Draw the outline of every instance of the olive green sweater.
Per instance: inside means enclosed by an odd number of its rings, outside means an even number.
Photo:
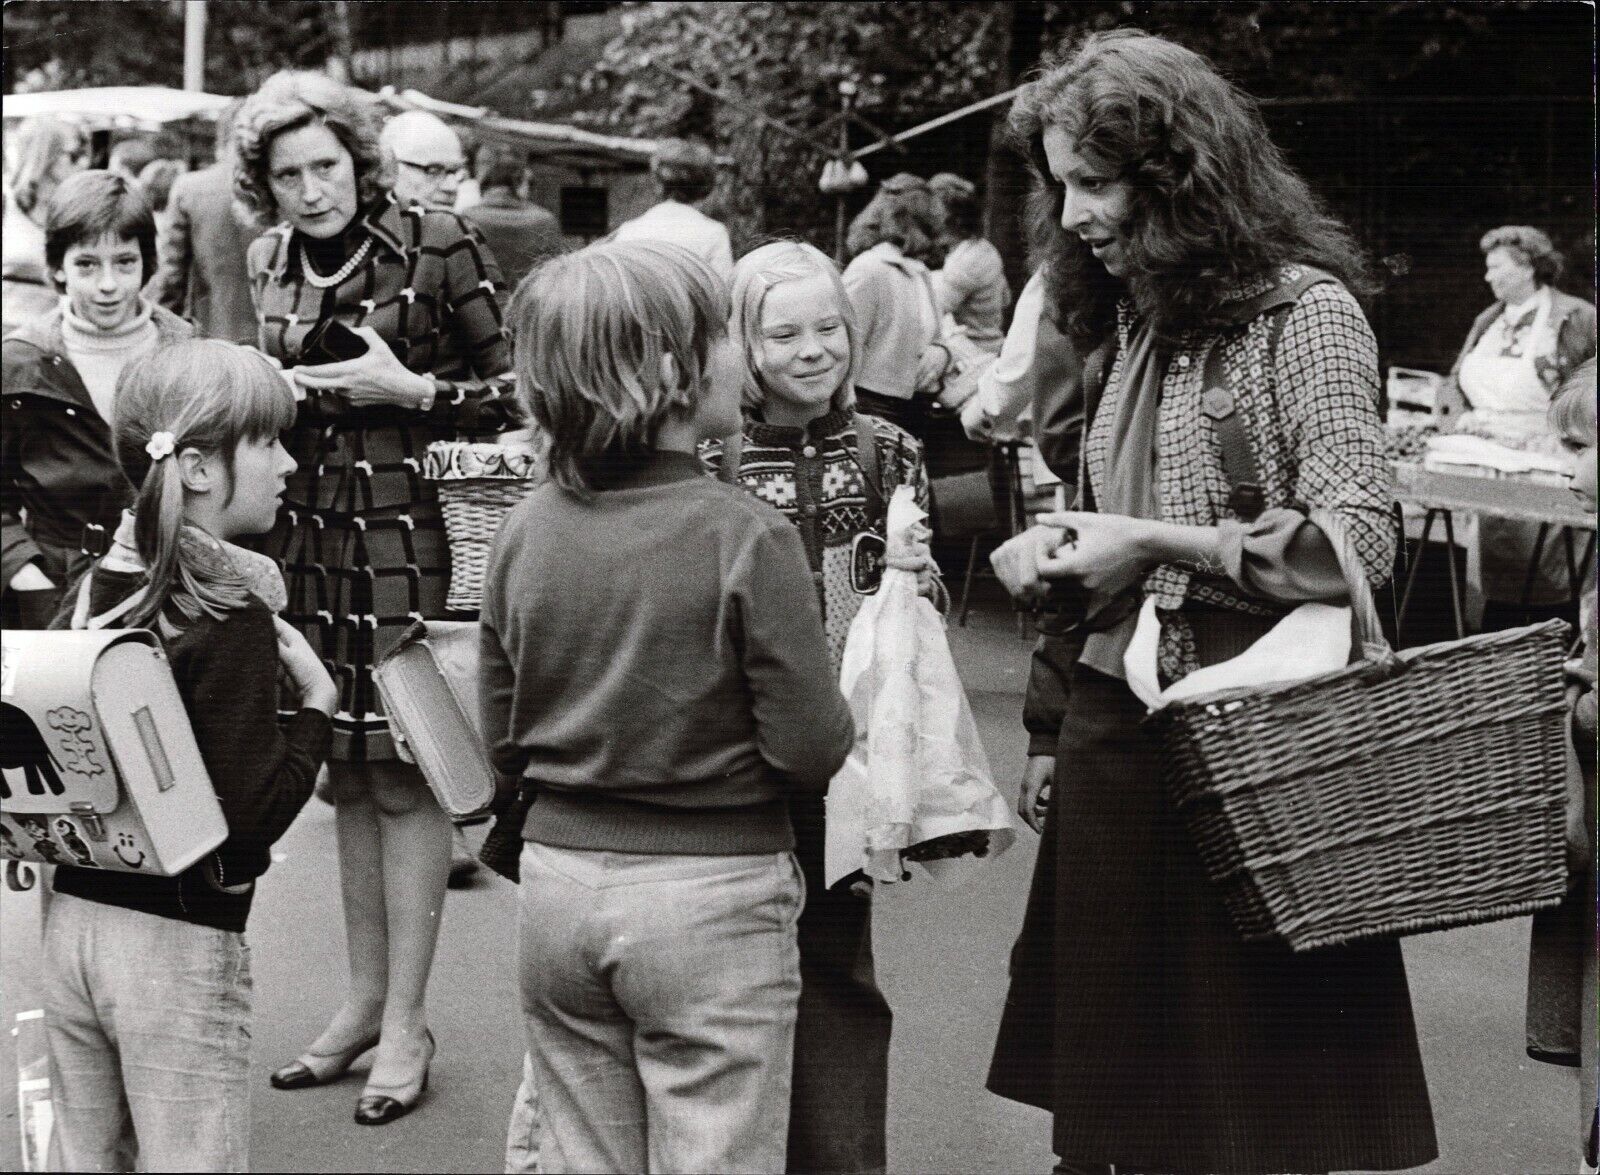
[[[483,730],[499,773],[534,783],[537,795],[523,831],[526,840],[579,849],[716,855],[779,851],[793,847],[786,800],[791,789],[823,790],[855,740],[852,720],[829,663],[819,607],[800,537],[783,515],[739,489],[707,478],[693,455],[662,451],[627,467],[595,471],[600,490],[586,502],[547,482],[514,509],[501,529],[491,555],[483,599],[480,676]]]

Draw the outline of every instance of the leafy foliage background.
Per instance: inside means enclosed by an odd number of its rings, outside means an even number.
[[[569,119],[626,133],[703,138],[730,162],[714,198],[740,249],[782,232],[833,245],[834,206],[816,187],[822,164],[836,145],[841,82],[854,84],[856,110],[880,129],[893,133],[1023,81],[1048,50],[1092,29],[1132,25],[1165,34],[1200,51],[1264,103],[1275,138],[1385,264],[1390,286],[1372,312],[1392,361],[1442,363],[1484,300],[1475,241],[1494,223],[1536,223],[1548,228],[1570,257],[1568,289],[1594,296],[1593,8],[1579,3],[1322,0],[940,2],[542,3],[512,0],[335,4],[310,0],[210,0],[207,82],[216,93],[244,93],[277,67],[319,67],[332,55],[378,46],[493,34],[526,47],[494,61],[443,54],[437,66],[418,69],[414,52],[398,77],[357,70],[358,83],[395,81],[515,116]],[[113,3],[13,0],[5,5],[5,89],[122,83],[179,84],[183,8],[173,0],[123,0]],[[1019,215],[1029,179],[1005,141],[1003,108],[958,122],[868,162],[874,181],[899,171],[957,170],[983,183],[991,231],[1019,283],[1027,270]],[[606,9],[601,34],[561,36],[566,17]],[[851,148],[872,142],[872,131],[852,129]]]

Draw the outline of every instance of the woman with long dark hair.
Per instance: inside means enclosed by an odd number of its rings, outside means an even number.
[[[1280,945],[1245,942],[1234,928],[1164,790],[1162,752],[1127,681],[1122,660],[1142,609],[1153,601],[1162,685],[1242,652],[1299,602],[1348,598],[1330,538],[1308,515],[1316,507],[1353,542],[1370,583],[1388,576],[1394,546],[1374,338],[1355,296],[1371,285],[1352,238],[1284,161],[1252,103],[1191,50],[1132,30],[1093,35],[1052,61],[1018,99],[1011,120],[1040,177],[1038,256],[1048,284],[1047,310],[1084,359],[1082,376],[1040,398],[1037,420],[1072,420],[1061,401],[1080,400],[1085,422],[1078,467],[1055,471],[1082,486],[1079,510],[1049,516],[1019,544],[1027,556],[1013,586],[1088,599],[1085,637],[1053,624],[1035,657],[1027,710],[1031,756],[1019,808],[1044,836],[990,1079],[992,1090],[1054,1112],[1054,1146],[1066,1170],[1253,1173],[1410,1168],[1437,1152],[1401,953],[1393,940],[1294,954]],[[1258,467],[1250,490],[1234,491],[1219,443],[1223,433],[1244,437]],[[1057,456],[1076,447],[1045,436],[1040,448]]]

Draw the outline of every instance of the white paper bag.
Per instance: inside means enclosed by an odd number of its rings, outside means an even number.
[[[1010,808],[997,789],[945,637],[942,619],[929,601],[918,597],[916,573],[888,568],[878,592],[864,602],[848,633],[841,671],[841,689],[850,703],[858,734],[852,754],[832,782],[827,799],[825,883],[830,886],[858,870],[884,883],[900,880],[904,871],[902,851],[940,836],[987,830],[989,860],[1001,854],[1016,838]],[[902,549],[926,515],[916,506],[910,486],[895,489],[888,511],[889,550]],[[934,876],[945,875],[974,857],[919,862]]]

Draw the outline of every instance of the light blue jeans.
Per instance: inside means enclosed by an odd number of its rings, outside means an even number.
[[[249,1074],[252,985],[249,948],[241,935],[56,893],[49,907],[44,933],[45,1017],[55,1115],[50,1168],[68,1171],[220,1171],[247,1171],[250,1122]]]
[[[508,1126],[504,1163],[504,1175],[540,1175],[540,1141],[542,1130],[539,1102],[531,1054],[525,1052],[521,1082],[515,1096]]]
[[[794,1029],[800,985],[796,924],[804,899],[804,882],[792,853],[713,857],[592,852],[529,844],[521,857],[520,952],[523,1007],[543,1128],[539,1160],[543,1172],[784,1172]]]

